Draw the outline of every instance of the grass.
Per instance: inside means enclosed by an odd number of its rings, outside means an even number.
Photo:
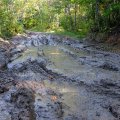
[[[85,36],[82,35],[81,37],[81,34],[76,32],[72,32],[66,31],[63,32],[59,31],[55,31],[54,34],[63,35],[63,36],[67,36],[75,38],[83,38]]]
[[[40,32],[46,32],[58,35],[66,36],[78,39],[84,38],[85,37],[87,33],[83,31],[77,32],[75,32],[67,31],[61,28],[55,29],[42,30],[37,28],[38,29],[34,28],[29,31]]]

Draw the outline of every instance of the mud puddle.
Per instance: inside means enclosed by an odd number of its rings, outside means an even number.
[[[16,66],[22,63],[28,61],[26,60],[30,60],[33,61],[37,59],[38,60],[42,58],[47,59],[47,69],[54,71],[52,72],[57,72],[64,75],[75,75],[73,74],[82,72],[87,71],[87,68],[84,67],[84,65],[79,64],[75,58],[71,56],[77,55],[76,56],[82,57],[88,54],[86,53],[88,52],[82,51],[78,51],[72,48],[73,47],[63,46],[54,46],[46,45],[42,45],[38,47],[31,47],[27,48],[24,52],[15,58],[16,59],[11,62],[13,63],[8,64],[8,68],[13,68],[11,67]]]
[[[19,51],[14,53],[8,65],[7,64],[8,70],[14,74],[17,84],[13,86],[15,90],[11,95],[11,88],[8,92],[4,93],[0,96],[1,102],[0,101],[1,106],[0,113],[1,120],[6,120],[8,116],[10,120],[20,120],[18,119],[27,120],[119,120],[119,107],[115,107],[120,105],[119,100],[119,77],[120,73],[115,67],[108,64],[103,65],[101,68],[99,66],[105,62],[111,60],[113,64],[112,57],[109,57],[109,55],[104,56],[104,54],[100,53],[94,53],[90,54],[84,50],[76,49],[76,47],[71,47],[72,45],[77,47],[80,45],[73,42],[66,40],[62,43],[53,41],[51,38],[47,39],[47,35],[45,36],[46,38],[38,37],[40,35],[28,39],[32,39],[19,44],[22,48],[26,47],[23,51]],[[5,119],[2,118],[5,113],[7,116]],[[113,94],[117,94],[116,99],[114,98]],[[11,108],[7,110],[7,106],[11,106]],[[8,97],[7,99],[8,101],[6,103],[6,96]],[[45,39],[45,45],[43,44]],[[29,45],[26,45],[28,41]],[[49,43],[53,43],[50,46]],[[15,48],[14,51],[18,51]],[[39,45],[36,43],[39,42]]]
[[[36,117],[36,120],[82,120],[80,119],[87,120],[113,120],[114,118],[106,108],[102,107],[102,105],[106,107],[107,106],[108,107],[111,102],[113,103],[113,99],[103,96],[98,95],[87,91],[86,88],[77,86],[76,84],[71,84],[67,82],[59,81],[55,81],[47,80],[48,79],[40,81],[30,80],[24,81],[20,81],[18,85],[21,89],[23,87],[26,89],[32,89],[34,92],[35,100],[34,105],[34,109]],[[114,100],[115,103],[117,101],[115,100]]]
[[[77,62],[78,61],[74,59],[76,58],[72,57],[72,55],[82,56],[81,57],[86,55],[87,53],[83,51],[79,51],[79,52],[74,50],[73,48],[65,46],[51,46],[47,47],[49,46],[44,46],[43,49],[43,51],[46,57],[49,59],[50,63],[49,64],[48,63],[46,67],[54,72],[55,72],[68,76],[73,75],[77,73],[79,73],[83,71],[84,71],[88,70],[82,65]]]
[[[35,102],[35,106],[37,118],[37,120],[53,120],[51,119],[58,120],[82,120],[80,119],[87,120],[112,120],[115,118],[109,113],[109,109],[108,111],[101,106],[101,103],[105,102],[104,105],[106,105],[106,101],[110,103],[111,99],[108,100],[105,96],[102,96],[96,95],[87,91],[86,90],[84,87],[79,88],[79,87],[73,84],[72,85],[66,82],[52,82],[48,80],[44,80],[42,89],[38,89],[36,92],[35,97],[36,95]]]

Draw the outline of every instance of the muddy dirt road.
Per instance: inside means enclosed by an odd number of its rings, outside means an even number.
[[[55,35],[39,33],[29,33],[25,36],[17,36],[13,38],[12,42],[14,47],[10,49],[9,55],[5,55],[5,50],[0,50],[0,55],[1,59],[0,63],[2,66],[0,72],[0,120],[119,120],[120,118],[120,54],[117,54],[98,50],[91,46],[82,42],[73,40],[71,38],[67,38]]]

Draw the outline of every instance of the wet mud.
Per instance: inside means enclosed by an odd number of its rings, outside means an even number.
[[[30,32],[23,36],[17,36],[12,39],[12,44],[15,46],[11,48],[9,52],[9,57],[7,57],[7,61],[5,63],[0,60],[0,64],[3,64],[0,71],[0,120],[119,120],[120,118],[120,57],[119,53],[114,53],[102,51],[95,49],[84,43],[73,39],[45,33],[34,33]],[[0,55],[2,55],[2,58],[6,60],[6,57],[4,51],[0,51]]]

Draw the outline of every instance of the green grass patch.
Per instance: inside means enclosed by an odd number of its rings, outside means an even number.
[[[87,33],[87,32],[82,30],[78,32],[73,32],[64,30],[63,28],[53,29],[49,29],[45,30],[44,28],[44,30],[39,28],[38,26],[38,28],[34,27],[35,28],[30,29],[30,31],[39,32],[45,32],[54,34],[59,35],[66,36],[74,38],[79,39],[86,37]]]

